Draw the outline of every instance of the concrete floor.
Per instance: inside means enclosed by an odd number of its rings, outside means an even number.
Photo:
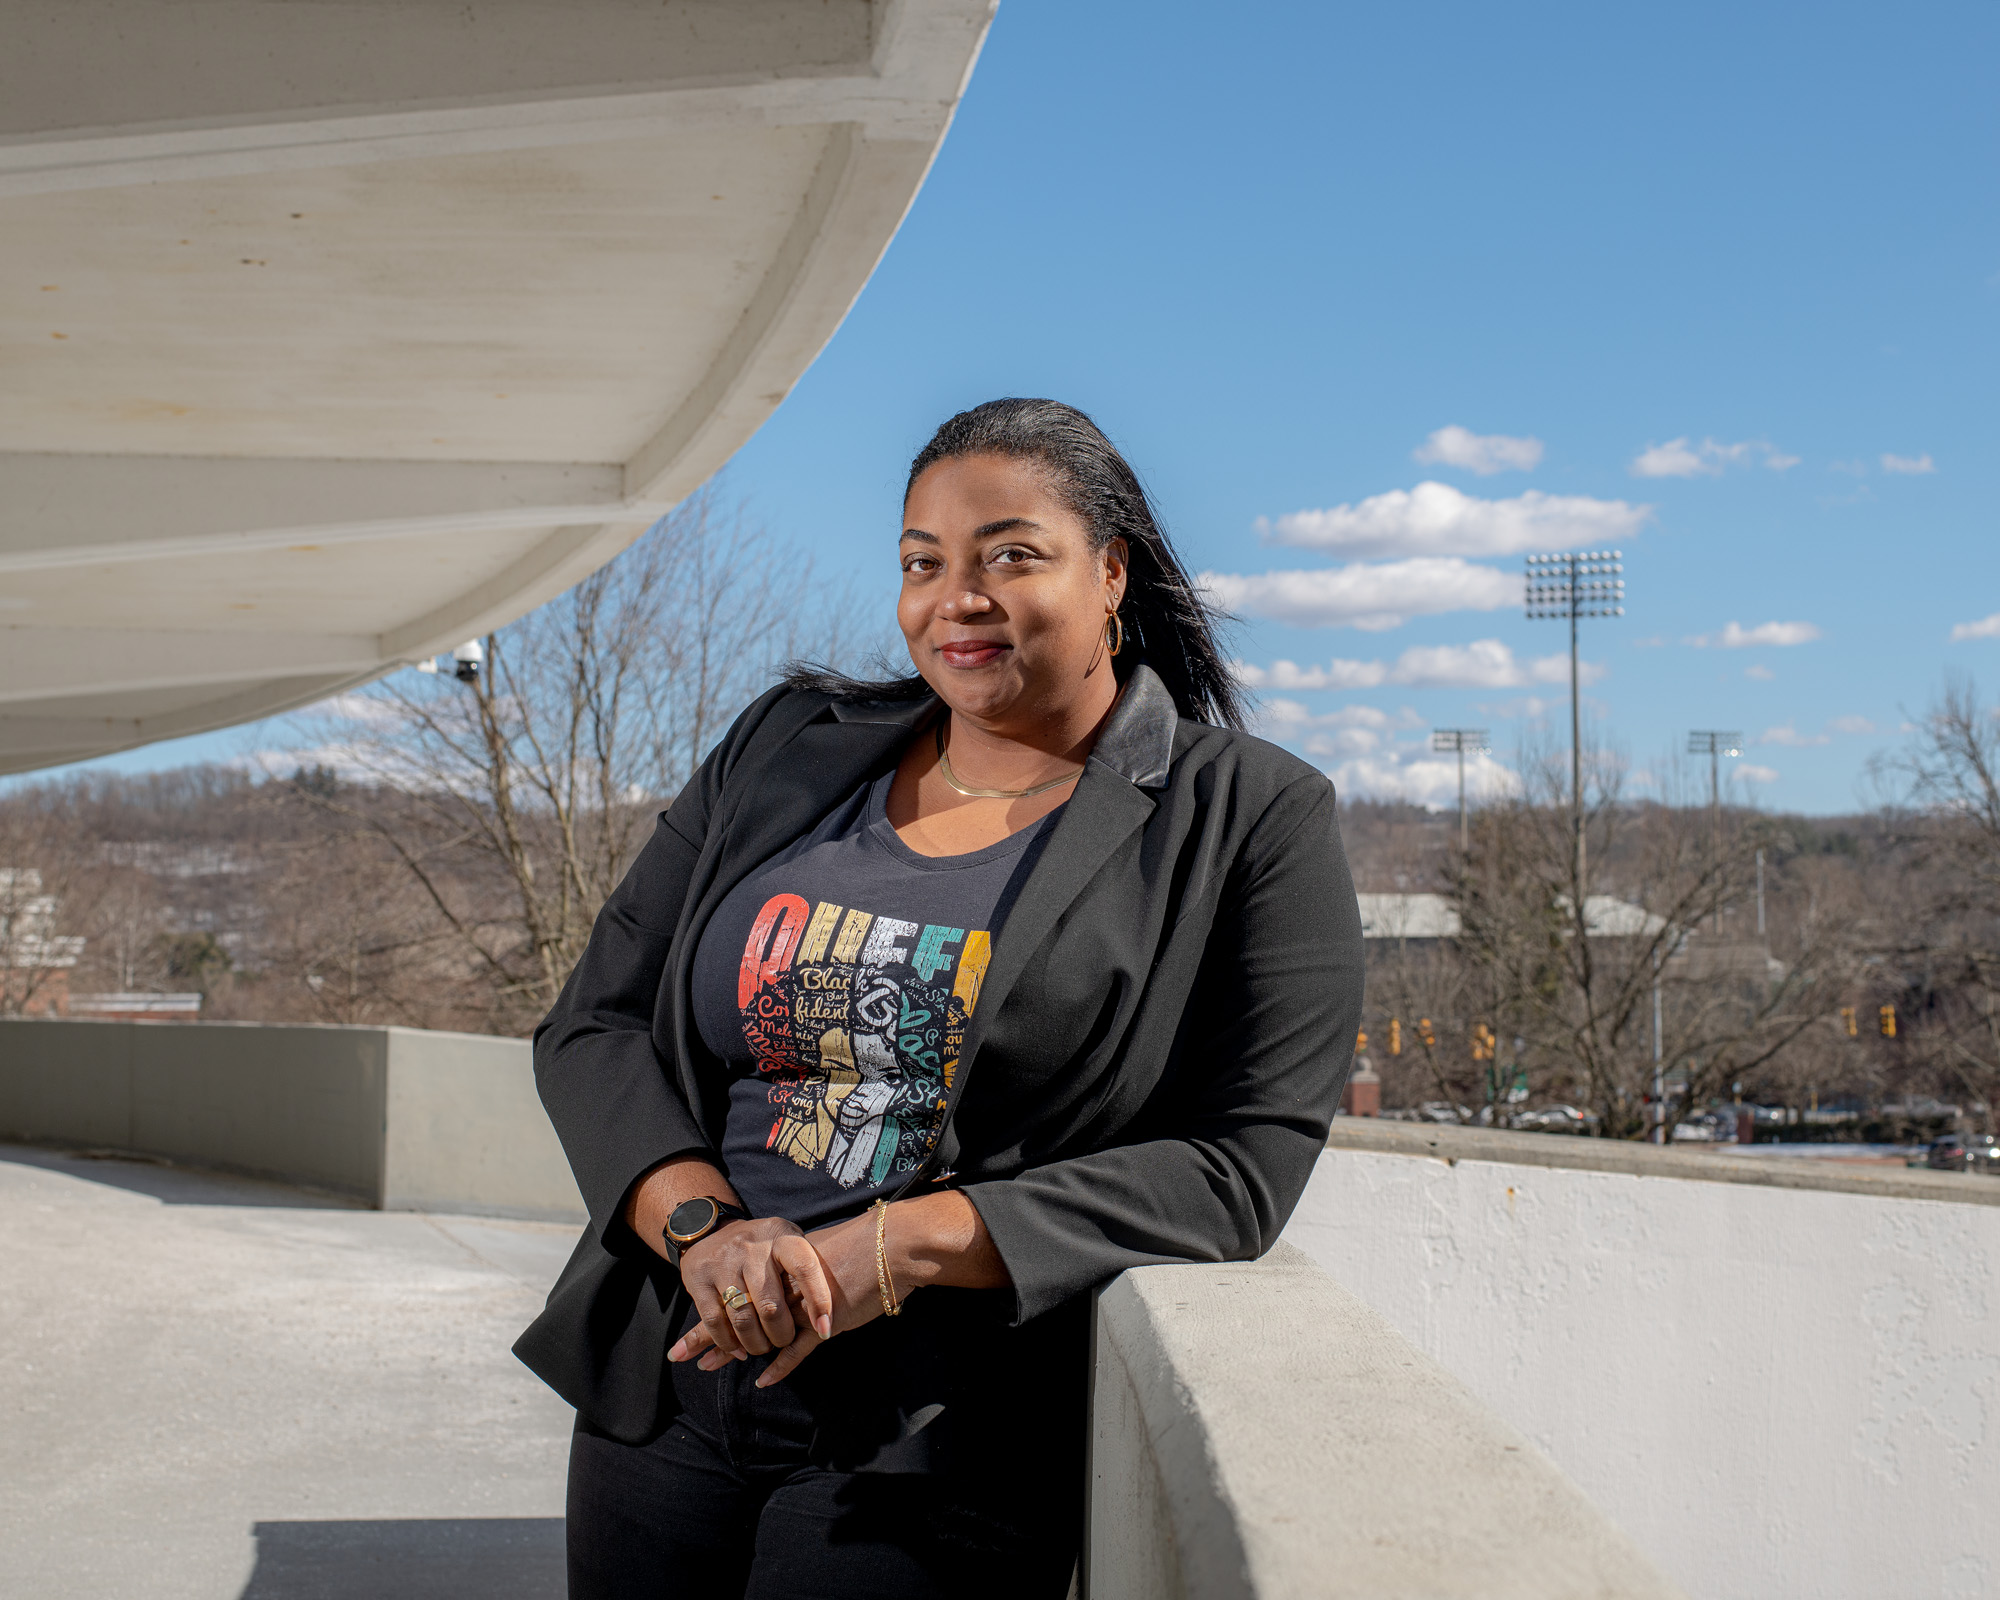
[[[570,1412],[508,1353],[575,1242],[574,1227],[371,1211],[284,1187],[146,1163],[0,1145],[0,1596],[91,1600],[558,1600],[563,1593],[561,1512]]]

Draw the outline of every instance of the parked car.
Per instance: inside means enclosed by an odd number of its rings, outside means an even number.
[[[1739,1119],[1735,1108],[1719,1109],[1710,1108],[1696,1113],[1674,1125],[1672,1136],[1674,1142],[1711,1143],[1733,1143],[1738,1139]]]
[[[1950,1134],[1933,1141],[1928,1148],[1926,1166],[1932,1169],[1955,1171],[1981,1171],[2000,1177],[2000,1138],[1990,1134]]]
[[[1518,1130],[1573,1135],[1588,1133],[1590,1124],[1596,1120],[1595,1116],[1571,1105],[1556,1104],[1517,1113],[1511,1118],[1511,1125]]]

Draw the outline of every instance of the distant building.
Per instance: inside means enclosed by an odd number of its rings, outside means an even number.
[[[1370,1058],[1364,1053],[1355,1058],[1354,1066],[1344,1090],[1337,1114],[1361,1117],[1379,1117],[1381,1113],[1381,1079],[1374,1070]]]
[[[1357,894],[1364,939],[1437,940],[1457,938],[1463,930],[1459,912],[1448,896],[1435,893]],[[1651,937],[1666,928],[1666,920],[1638,905],[1609,895],[1593,895],[1586,897],[1586,934],[1592,938]],[[1557,906],[1567,913],[1569,901],[1560,897]]]
[[[39,870],[32,868],[0,868],[0,1014],[23,1016],[61,1016],[69,1013],[68,969],[75,968],[85,945],[83,937],[56,935],[57,897],[45,891]]]
[[[1431,893],[1401,894],[1365,894],[1357,894],[1364,939],[1402,939],[1431,940],[1456,938],[1462,931],[1458,910],[1445,895]]]
[[[195,1021],[199,1019],[203,998],[200,992],[170,993],[127,992],[75,995],[69,1001],[68,1014],[75,1017],[114,1021]]]

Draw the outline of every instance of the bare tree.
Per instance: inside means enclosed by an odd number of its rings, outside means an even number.
[[[1990,1104],[2000,1095],[2000,708],[1984,705],[1972,680],[1953,678],[1919,720],[1906,747],[1874,764],[1873,775],[1891,794],[1885,812],[1891,835],[1908,852],[1908,868],[1889,907],[1895,914],[1878,950],[1894,975],[1908,1051],[1933,1069],[1944,1082]]]
[[[1483,1071],[1464,1046],[1481,1019],[1493,1013],[1476,998],[1476,972],[1454,945],[1431,939],[1384,939],[1369,953],[1368,996],[1370,1011],[1381,1015],[1369,1028],[1368,1057],[1382,1078],[1384,1103],[1392,1106],[1439,1100],[1456,1108],[1475,1105],[1488,1096]]]
[[[841,594],[823,595],[804,561],[703,494],[692,498],[625,554],[552,604],[484,640],[484,665],[469,681],[406,671],[344,700],[336,717],[316,730],[348,774],[331,792],[311,796],[347,830],[376,839],[419,890],[489,998],[492,1026],[518,1030],[545,1011],[580,955],[596,913],[653,827],[654,814],[682,785],[739,708],[772,683],[778,663],[804,654],[832,660],[843,654]]]
[[[90,844],[78,837],[51,794],[32,791],[18,796],[0,815],[0,1016],[49,1014],[66,1009],[69,977],[86,943],[77,926],[89,917],[94,897]]]
[[[350,1024],[382,1024],[479,1029],[488,1023],[483,1007],[465,1004],[465,962],[398,858],[372,830],[344,826],[326,828],[326,814],[313,804],[316,837],[268,852],[263,870],[257,968],[248,994],[237,986],[210,1006],[212,1015],[256,1014],[259,1018]],[[299,806],[300,798],[280,792],[271,803]]]
[[[1770,942],[1713,933],[1746,893],[1759,840],[1755,818],[1733,807],[1718,829],[1704,806],[1625,804],[1619,764],[1599,749],[1587,765],[1596,779],[1586,805],[1588,879],[1577,881],[1563,762],[1546,751],[1529,751],[1522,763],[1524,794],[1482,811],[1469,853],[1449,859],[1444,878],[1463,922],[1459,948],[1474,970],[1471,993],[1500,1049],[1523,1040],[1517,1067],[1553,1099],[1576,1099],[1595,1111],[1607,1136],[1635,1138],[1658,1124],[1646,1109],[1655,1077],[1678,1082],[1680,1105],[1695,1106],[1774,1063],[1817,1022],[1830,1018],[1850,964],[1849,922],[1810,893],[1795,907],[1789,897],[1779,956]]]

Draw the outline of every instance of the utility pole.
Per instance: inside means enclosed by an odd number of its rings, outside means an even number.
[[[1579,922],[1584,918],[1586,861],[1580,737],[1579,618],[1623,616],[1622,552],[1613,550],[1539,554],[1527,557],[1526,614],[1529,619],[1568,620],[1572,735],[1572,810],[1574,901]]]
[[[1652,955],[1652,1041],[1654,1124],[1651,1134],[1652,1142],[1662,1144],[1666,1142],[1663,1070],[1663,1032],[1662,1001],[1660,985],[1661,953],[1656,945]]]
[[[1688,750],[1690,754],[1709,756],[1711,763],[1711,846],[1713,859],[1720,862],[1719,760],[1724,756],[1735,757],[1740,756],[1742,735],[1736,730],[1694,730],[1689,734]],[[1719,937],[1720,930],[1721,883],[1718,877],[1712,927]],[[1763,932],[1761,909],[1761,852],[1760,867],[1759,934]]]
[[[1456,752],[1458,769],[1458,800],[1461,854],[1469,849],[1469,837],[1465,777],[1465,757],[1467,753],[1481,753],[1490,749],[1488,729],[1452,729],[1432,730],[1432,748],[1434,752]]]

